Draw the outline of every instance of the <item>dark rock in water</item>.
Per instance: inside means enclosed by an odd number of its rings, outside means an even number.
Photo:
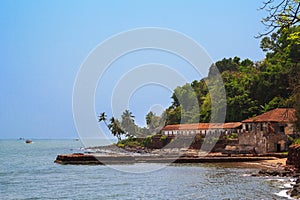
[[[293,170],[287,167],[279,167],[281,168],[267,169],[262,169],[258,172],[258,176],[278,176],[283,177],[292,176],[296,173]]]
[[[32,140],[27,139],[27,140],[24,142],[28,144],[33,142],[32,141]]]
[[[279,176],[280,175],[279,171],[275,170],[267,169],[261,169],[258,174],[260,175],[267,176]]]
[[[292,198],[296,199],[300,199],[300,178],[298,177],[296,181],[295,186],[294,184],[292,189],[291,189],[287,192]]]

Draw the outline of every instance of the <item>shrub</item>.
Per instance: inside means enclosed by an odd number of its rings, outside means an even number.
[[[135,147],[142,146],[141,143],[135,138],[131,137],[126,139],[125,139],[118,142],[117,145],[119,147]]]
[[[122,143],[120,142],[118,142],[117,144],[117,148],[118,147],[122,148],[126,146]]]
[[[160,141],[164,141],[168,138],[167,137],[166,135],[162,135],[160,138]]]
[[[297,138],[293,140],[293,144],[300,144],[300,138]]]
[[[238,138],[238,134],[237,133],[233,133],[228,135],[227,136],[226,134],[225,139],[229,140],[233,140]]]
[[[145,138],[141,141],[141,145],[143,146],[146,146],[152,143],[152,137],[150,136]]]

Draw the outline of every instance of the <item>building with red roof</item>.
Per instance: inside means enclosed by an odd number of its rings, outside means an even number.
[[[233,132],[233,131],[237,132],[237,130],[240,130],[242,126],[241,127],[242,123],[240,122],[232,122],[228,123],[204,123],[184,124],[169,125],[165,126],[162,130],[163,135],[187,135],[185,136],[191,135],[200,134],[205,136],[207,133],[226,132]]]
[[[288,135],[293,135],[296,131],[294,127],[294,123],[296,120],[295,113],[295,109],[289,108],[278,108],[262,114],[242,121],[242,131],[239,135],[239,145],[244,146],[253,146],[258,153],[278,152],[287,151],[288,145],[287,146],[288,139]]]
[[[219,123],[203,123],[185,124],[167,125],[161,130],[163,135],[174,136],[178,135],[183,136],[194,136],[197,134],[204,136],[207,134],[219,134],[238,133],[239,146],[236,148],[241,151],[248,149],[252,149],[254,152],[263,154],[273,152],[278,152],[287,151],[288,145],[288,136],[297,133],[294,127],[294,123],[296,120],[295,113],[295,109],[287,108],[278,108],[245,120],[241,122]]]

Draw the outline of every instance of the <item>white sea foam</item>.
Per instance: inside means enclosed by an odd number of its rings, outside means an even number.
[[[286,183],[285,185],[284,183],[284,188],[292,189],[291,188],[293,187],[291,183]]]
[[[294,199],[290,197],[287,193],[288,190],[283,190],[277,193],[274,194],[280,197],[288,198],[289,199]]]
[[[252,174],[242,174],[243,177],[248,177],[252,176]]]

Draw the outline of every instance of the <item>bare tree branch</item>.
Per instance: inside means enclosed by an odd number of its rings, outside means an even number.
[[[255,37],[258,38],[268,35],[274,31],[278,30],[276,29],[288,28],[300,22],[300,17],[299,13],[300,9],[300,2],[295,0],[283,0],[279,2],[280,3],[274,5],[274,0],[269,0],[265,2],[263,2],[263,6],[258,10],[264,10],[268,12],[268,15],[264,18],[262,20],[263,25],[267,28],[266,29],[264,33],[258,33],[258,36]]]

